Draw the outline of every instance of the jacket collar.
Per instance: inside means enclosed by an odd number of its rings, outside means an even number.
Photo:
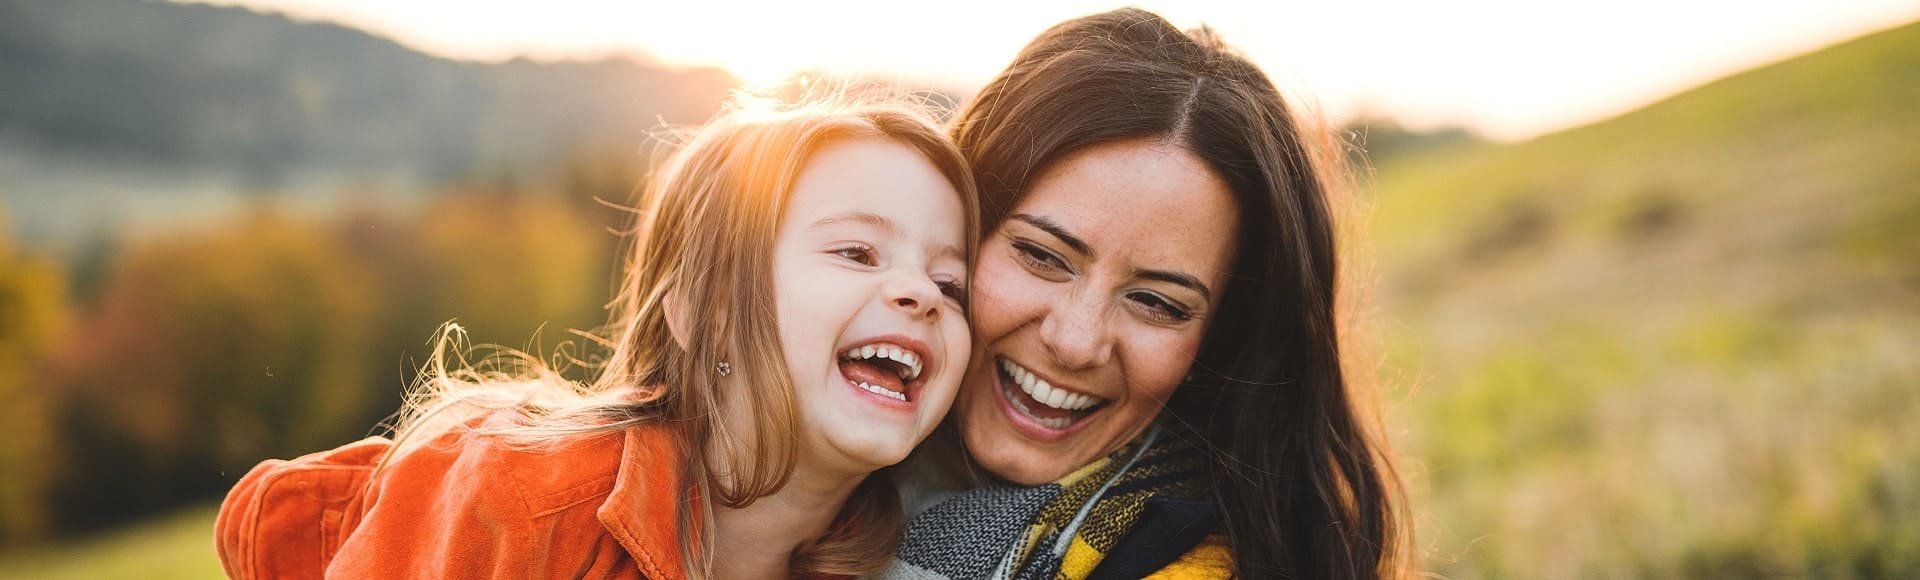
[[[671,430],[660,424],[648,424],[629,428],[625,433],[621,459],[612,491],[596,513],[597,519],[635,559],[647,578],[678,579],[686,577],[679,541],[679,515],[683,499],[692,497],[692,491],[681,489],[683,465]]]

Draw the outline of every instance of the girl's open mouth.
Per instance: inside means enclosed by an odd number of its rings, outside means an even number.
[[[914,348],[886,340],[877,340],[862,345],[851,347],[839,353],[837,363],[839,372],[854,388],[879,398],[882,402],[910,406],[924,381],[923,372],[926,365],[926,355]]]

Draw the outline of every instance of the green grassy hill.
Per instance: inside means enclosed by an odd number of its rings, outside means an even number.
[[[1920,577],[1920,27],[1918,22],[1721,80],[1615,119],[1518,144],[1462,148],[1382,161],[1373,184],[1374,294],[1387,355],[1385,383],[1400,388],[1390,409],[1418,496],[1421,540],[1430,567],[1451,577],[1752,577],[1757,576]]]
[[[88,580],[108,578],[138,578],[154,580],[186,580],[215,579],[225,577],[212,543],[215,508],[208,506],[183,511],[167,517],[131,526],[109,533],[40,550],[0,553],[0,578],[44,580]]]

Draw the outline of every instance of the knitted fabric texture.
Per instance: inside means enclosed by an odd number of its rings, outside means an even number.
[[[995,485],[972,490],[940,503],[913,519],[887,572],[887,577],[924,579],[957,578],[1080,579],[1104,575],[1095,573],[1110,552],[1143,523],[1156,526],[1175,521],[1181,526],[1205,525],[1209,519],[1186,513],[1177,518],[1156,518],[1144,523],[1141,517],[1154,505],[1200,506],[1190,509],[1210,510],[1201,481],[1204,457],[1179,437],[1167,435],[1145,437],[1052,483],[1031,487]],[[1196,529],[1191,543],[1174,552],[1175,556],[1198,543],[1205,530]],[[1061,537],[1070,530],[1071,536],[1062,547]]]

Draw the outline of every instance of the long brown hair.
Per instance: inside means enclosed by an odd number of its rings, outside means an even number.
[[[1230,50],[1206,28],[1184,33],[1152,12],[1123,9],[1066,21],[1041,34],[965,108],[952,130],[980,185],[983,226],[995,229],[1047,166],[1085,147],[1126,139],[1159,138],[1188,148],[1231,187],[1241,219],[1231,279],[1187,381],[1175,391],[1161,420],[1211,454],[1207,475],[1240,577],[1367,578],[1403,576],[1409,567],[1410,535],[1402,494],[1370,396],[1348,379],[1343,367],[1332,157],[1290,111],[1281,94],[1255,65]]]
[[[799,426],[794,391],[778,340],[772,272],[772,247],[788,195],[811,153],[832,142],[877,136],[911,146],[937,167],[963,199],[969,241],[977,237],[977,197],[963,158],[924,109],[898,95],[882,97],[842,92],[785,105],[748,98],[700,129],[657,170],[644,192],[631,245],[602,342],[609,349],[595,380],[585,385],[567,381],[531,356],[512,357],[518,365],[506,371],[477,371],[446,347],[436,354],[420,386],[412,392],[396,429],[397,454],[434,434],[466,425],[478,416],[510,411],[514,422],[491,421],[473,432],[531,447],[551,446],[580,435],[658,423],[673,431],[686,469],[683,484],[696,493],[685,498],[677,521],[688,571],[698,577],[712,576],[712,506],[743,507],[782,488],[795,469]],[[863,480],[824,537],[801,547],[793,557],[793,574],[860,575],[878,573],[897,542],[903,518],[897,492],[883,472]],[[677,301],[676,315],[696,326],[683,346],[669,326],[669,300]],[[715,370],[724,361],[731,370],[724,377]],[[730,417],[729,409],[744,409],[745,417]],[[723,394],[745,398],[722,404]]]

